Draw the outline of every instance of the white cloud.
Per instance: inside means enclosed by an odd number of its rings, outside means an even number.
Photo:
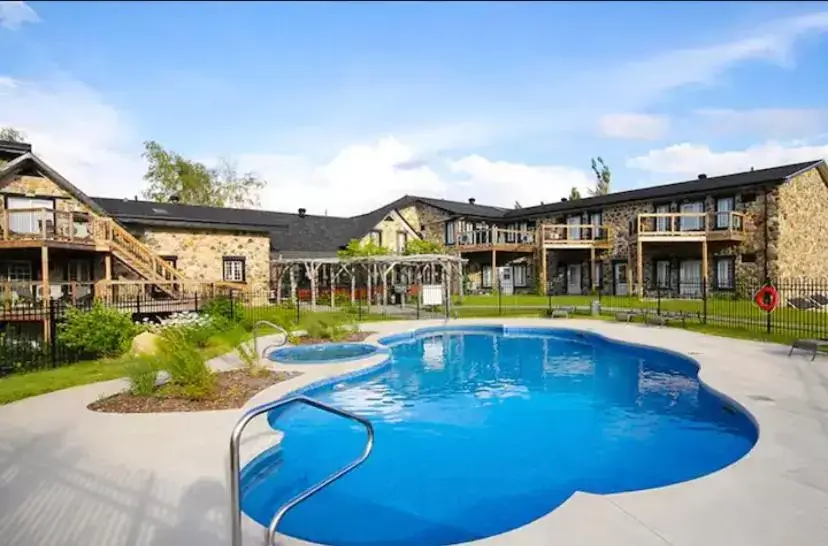
[[[132,135],[131,126],[122,113],[107,103],[91,89],[76,82],[64,81],[38,85],[0,76],[0,126],[11,126],[24,132],[37,154],[90,195],[117,196],[131,196],[137,193],[142,184],[143,167],[140,158],[140,147]]]
[[[683,143],[656,150],[652,150],[645,155],[632,158],[627,161],[627,167],[640,169],[654,173],[697,176],[700,172],[710,175],[720,175],[748,170],[752,167],[758,169],[791,163],[828,158],[828,145],[787,145],[776,142],[768,142],[742,150],[715,152],[705,145],[699,144]]]
[[[617,113],[602,116],[599,121],[599,126],[602,134],[609,137],[625,139],[655,140],[663,136],[667,132],[669,125],[669,119],[663,116],[631,113]]]
[[[531,165],[501,161],[492,161],[478,155],[470,155],[450,163],[451,172],[465,176],[466,197],[475,197],[480,204],[486,204],[511,206],[517,200],[524,206],[538,205],[540,201],[549,202],[559,201],[563,197],[568,196],[572,187],[577,187],[584,196],[587,189],[593,187],[594,181],[585,171],[567,166],[543,165]],[[455,189],[453,197],[460,200],[464,199]]]
[[[773,109],[732,110],[728,109],[702,109],[695,112],[700,118],[705,129],[720,134],[730,134],[739,133],[751,135],[755,138],[781,138],[791,136],[816,134],[825,127],[828,122],[828,110],[812,109]]]
[[[35,11],[23,1],[0,1],[0,27],[12,30],[16,30],[26,23],[36,23],[42,21]]]

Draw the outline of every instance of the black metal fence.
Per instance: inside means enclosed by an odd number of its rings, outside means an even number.
[[[369,292],[363,286],[354,291],[320,291],[314,295],[300,291],[295,300],[277,301],[275,291],[239,292],[209,297],[196,293],[173,299],[161,299],[143,295],[99,302],[129,314],[134,321],[155,320],[179,312],[218,312],[250,328],[258,319],[300,326],[309,314],[338,313],[341,319],[359,322],[399,319],[407,320],[521,316],[600,316],[606,319],[663,324],[684,327],[699,325],[737,330],[747,334],[774,335],[778,337],[828,338],[828,280],[789,279],[772,282],[773,290],[763,290],[766,284],[760,281],[655,283],[646,286],[640,295],[635,287],[605,286],[587,293],[580,287],[552,286],[546,295],[505,293],[499,286],[489,294],[448,295],[443,285],[438,305],[424,305],[421,286],[391,287],[386,295],[379,286]],[[0,376],[15,372],[55,367],[90,357],[67,345],[60,334],[69,307],[89,311],[96,302],[73,303],[56,299],[4,306],[0,312]],[[770,313],[761,307],[766,303],[776,304]]]

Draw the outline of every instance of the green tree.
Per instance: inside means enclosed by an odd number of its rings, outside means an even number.
[[[353,239],[347,244],[346,248],[338,251],[338,256],[341,258],[349,258],[387,255],[389,253],[388,249],[375,243],[373,240],[369,240],[363,243],[360,239]]]
[[[589,192],[591,196],[607,195],[610,191],[611,171],[600,156],[599,157],[591,159],[591,167],[596,179],[596,185],[594,189]]]
[[[405,247],[404,252],[405,255],[443,254],[447,253],[445,248],[441,243],[431,240],[417,239],[413,239],[408,241]]]
[[[0,141],[4,141],[20,143],[24,143],[26,140],[26,135],[21,131],[12,127],[8,126],[0,128]]]
[[[166,202],[175,194],[181,203],[201,205],[240,207],[258,207],[259,201],[257,192],[265,186],[265,182],[252,172],[240,174],[235,164],[222,159],[216,168],[209,168],[202,163],[186,159],[179,154],[166,150],[156,141],[147,141],[142,156],[148,164],[144,179],[149,184],[142,195],[151,201]]]
[[[582,198],[582,197],[578,188],[573,186],[570,191],[568,198],[569,201],[577,200]]]

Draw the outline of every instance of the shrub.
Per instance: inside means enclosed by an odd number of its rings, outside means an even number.
[[[243,342],[238,344],[236,350],[239,356],[246,368],[249,374],[255,376],[263,374],[267,372],[266,368],[260,365],[259,356],[256,352],[255,348],[252,343],[247,343]]]
[[[105,306],[97,300],[88,311],[71,307],[67,309],[64,321],[58,325],[59,339],[67,347],[90,357],[113,356],[118,356],[126,351],[132,339],[140,330],[140,326],[133,323],[129,314]]]
[[[257,321],[264,320],[273,323],[289,332],[297,327],[296,317],[296,313],[294,309],[285,307],[273,306],[275,307],[246,307],[241,310],[241,323],[245,329],[251,330]]]
[[[206,398],[211,394],[214,386],[214,378],[202,355],[188,340],[186,334],[178,328],[168,328],[162,332],[162,341],[159,354],[158,367],[166,370],[170,375],[172,384],[185,389],[188,396],[192,398]]]
[[[202,312],[206,315],[214,318],[219,317],[225,320],[230,321],[237,317],[235,312],[239,307],[237,303],[233,301],[228,297],[224,296],[220,296],[213,299],[206,303],[202,308]]]
[[[167,318],[152,324],[145,322],[141,324],[149,331],[159,334],[171,329],[176,329],[185,337],[188,343],[201,348],[206,347],[211,337],[229,326],[229,322],[221,316],[212,317],[208,315],[201,315],[195,312],[174,313]]]
[[[153,393],[155,386],[158,371],[157,358],[152,356],[141,356],[132,361],[125,366],[125,372],[130,383],[130,390],[133,394],[141,396],[147,396]]]
[[[302,320],[301,326],[309,338],[322,339],[335,341],[343,339],[355,331],[350,318],[345,313],[315,313],[305,315]]]

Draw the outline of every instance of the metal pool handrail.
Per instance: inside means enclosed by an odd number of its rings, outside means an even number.
[[[259,320],[254,325],[252,330],[254,349],[255,353],[263,357],[266,350],[272,347],[280,347],[288,343],[288,332],[283,328],[269,321],[263,320]],[[260,354],[258,350],[258,334],[257,336],[258,328],[262,325],[266,325],[281,332],[285,337],[284,343],[278,344],[274,344],[268,345]]]
[[[367,459],[373,450],[374,440],[374,429],[370,421],[347,411],[323,403],[308,397],[299,395],[257,406],[245,413],[237,423],[232,433],[230,443],[230,490],[231,512],[231,546],[242,546],[240,475],[240,464],[239,441],[244,430],[253,418],[277,408],[296,403],[305,404],[351,420],[364,426],[367,433],[367,442],[362,455],[349,464],[322,481],[302,492],[286,503],[275,513],[266,534],[267,546],[273,545],[278,525],[287,512],[359,466]]]

